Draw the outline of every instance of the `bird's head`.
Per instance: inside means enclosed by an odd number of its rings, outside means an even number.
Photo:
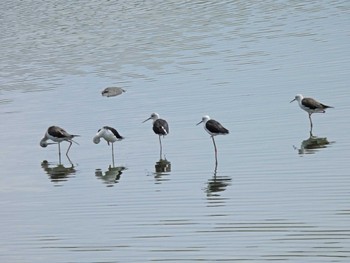
[[[300,94],[297,94],[294,99],[290,101],[290,103],[294,101],[296,101],[300,102],[303,98],[304,97]]]
[[[208,115],[204,115],[206,116],[203,116],[201,121],[198,123],[196,124],[199,125],[201,123],[206,123],[209,119],[210,121],[210,117]]]
[[[47,139],[45,136],[40,142],[40,146],[44,148],[46,148],[48,145],[55,144],[57,143],[49,143],[48,144]]]
[[[100,143],[100,139],[103,135],[104,131],[104,129],[100,129],[96,132],[98,133],[93,137],[93,142],[96,144]]]
[[[152,113],[150,117],[147,119],[143,121],[143,123],[151,119],[154,121],[158,119],[159,119],[159,114],[157,113]]]

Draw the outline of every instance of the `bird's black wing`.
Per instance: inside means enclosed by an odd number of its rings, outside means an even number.
[[[302,101],[302,105],[310,109],[314,110],[319,108],[323,108],[322,104],[314,99],[312,98],[303,98]]]
[[[50,126],[48,130],[48,134],[49,134],[54,137],[59,138],[68,138],[72,136],[63,129],[57,126]]]
[[[169,132],[169,127],[167,121],[166,121],[162,119],[158,119],[154,122],[153,126],[153,130],[156,134],[161,135],[167,135]]]
[[[219,133],[226,134],[230,132],[225,128],[218,122],[214,120],[209,120],[208,122],[207,120],[206,126],[207,130],[208,130],[213,133]]]
[[[123,139],[123,137],[119,134],[117,130],[113,128],[108,126],[104,126],[104,128],[109,130],[115,135],[117,139]]]

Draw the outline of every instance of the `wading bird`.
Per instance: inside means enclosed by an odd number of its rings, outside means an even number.
[[[66,141],[70,144],[67,150],[66,155],[68,158],[68,153],[70,149],[73,142],[77,144],[79,144],[73,140],[74,137],[78,137],[80,135],[72,135],[68,133],[63,129],[57,126],[50,126],[43,137],[40,142],[40,146],[45,148],[46,147],[51,144],[53,144],[58,143],[59,153],[60,158],[61,156],[60,144],[62,141]],[[48,143],[47,140],[51,140],[52,141],[56,143]]]
[[[159,118],[159,114],[155,113],[152,113],[150,117],[144,121],[143,122],[143,123],[151,119],[153,120],[153,132],[159,136],[160,150],[160,159],[162,159],[162,147],[161,136],[166,136],[169,132],[169,127],[167,121]]]
[[[203,116],[201,121],[198,123],[196,124],[198,125],[203,122],[204,128],[211,136],[213,143],[215,151],[215,156],[216,164],[217,166],[217,149],[216,144],[214,138],[214,136],[219,135],[224,135],[229,134],[229,130],[223,127],[218,121],[211,119],[210,118],[210,117],[206,115],[207,116]]]
[[[325,113],[325,110],[328,108],[332,108],[334,107],[323,104],[312,98],[304,98],[303,95],[299,94],[298,93],[295,97],[290,103],[296,100],[298,103],[301,109],[305,110],[308,113],[310,122],[310,134],[312,134],[313,123],[312,122],[311,115],[314,113]]]
[[[108,126],[105,126],[100,129],[99,129],[97,133],[93,138],[93,142],[96,144],[98,144],[99,143],[101,138],[106,139],[108,146],[111,142],[112,146],[112,156],[113,166],[114,164],[114,142],[124,139],[125,138],[121,136],[116,129],[113,128]]]

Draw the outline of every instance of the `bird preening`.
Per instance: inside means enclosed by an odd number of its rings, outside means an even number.
[[[201,121],[196,124],[198,125],[202,123],[203,123],[204,128],[211,136],[213,142],[215,153],[215,155],[216,167],[218,162],[217,159],[217,149],[215,141],[214,136],[220,135],[224,135],[229,134],[229,130],[222,126],[218,121],[211,119],[210,118],[210,117],[206,115],[207,116],[203,116]]]
[[[70,149],[73,142],[77,144],[79,144],[72,139],[75,137],[81,136],[79,135],[74,135],[70,134],[63,129],[63,128],[56,126],[50,126],[47,130],[44,136],[41,140],[40,142],[40,146],[45,148],[46,147],[51,144],[55,144],[57,143],[58,144],[59,154],[59,160],[61,160],[61,156],[60,143],[66,140],[69,144],[69,146],[67,150],[66,155],[68,158],[68,153]],[[54,142],[55,143],[46,142],[50,140]]]
[[[303,95],[299,94],[297,94],[294,99],[289,102],[297,101],[301,109],[302,109],[308,113],[310,124],[310,135],[312,135],[313,124],[312,122],[311,115],[314,113],[323,113],[327,112],[325,110],[329,108],[334,108],[331,106],[329,106],[322,103],[312,98],[303,97]]]
[[[93,138],[93,142],[96,144],[100,143],[100,139],[102,138],[107,141],[108,146],[111,142],[112,148],[112,157],[113,167],[114,165],[114,142],[119,141],[124,139],[125,138],[121,136],[116,129],[113,128],[108,126],[105,126],[103,127],[97,131],[97,133]]]
[[[165,137],[168,133],[169,135],[169,126],[166,120],[160,118],[158,113],[152,113],[150,117],[147,119],[143,121],[143,123],[151,119],[153,120],[153,132],[159,136],[160,150],[160,159],[162,159],[162,145],[161,136]]]

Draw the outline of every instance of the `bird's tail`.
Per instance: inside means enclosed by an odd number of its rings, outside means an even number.
[[[332,106],[330,106],[322,104],[322,105],[325,109],[328,108],[335,108]]]

